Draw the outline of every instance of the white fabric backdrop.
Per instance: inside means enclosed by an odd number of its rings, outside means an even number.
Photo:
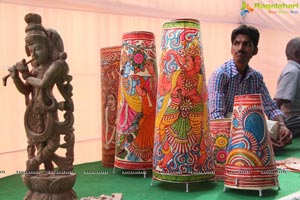
[[[188,17],[197,18],[204,22],[233,23],[249,23],[262,26],[266,28],[278,29],[296,33],[300,31],[300,22],[299,18],[300,14],[300,2],[297,0],[234,0],[227,1],[221,0],[212,0],[208,1],[204,0],[190,0],[186,1],[178,0],[100,0],[58,0],[54,1],[48,0],[25,0],[0,0],[4,2],[32,6],[48,8],[54,8],[103,13],[136,16],[170,19],[168,18]],[[242,17],[240,13],[242,6],[243,1],[255,10]],[[285,6],[282,4],[291,5],[296,5],[291,9],[284,7],[281,10],[280,6]],[[254,4],[259,5],[257,8]],[[271,6],[274,8],[267,9]]]
[[[100,48],[111,46],[120,45],[122,33],[141,30],[154,32],[156,38],[158,62],[160,57],[160,39],[162,25],[166,20],[176,18],[192,17],[200,20],[207,80],[214,69],[230,58],[230,35],[232,30],[244,20],[253,25],[251,16],[255,17],[253,13],[261,11],[257,9],[244,17],[240,16],[241,1],[233,0],[229,3],[225,1],[189,1],[189,7],[181,1],[139,0],[126,1],[120,0],[107,0],[103,1],[89,0],[62,0],[53,2],[34,0],[15,0],[9,1],[1,0],[0,5],[0,73],[1,77],[7,74],[7,68],[23,58],[27,58],[24,49],[25,26],[24,17],[28,12],[35,12],[41,14],[44,27],[56,29],[61,35],[64,41],[66,51],[68,55],[67,59],[73,79],[75,111],[75,133],[76,137],[75,164],[100,160],[101,155],[100,80]],[[25,109],[24,98],[19,94],[9,79],[7,87],[0,86],[0,135],[1,139],[0,146],[0,170],[6,173],[0,173],[0,177],[12,174],[17,170],[24,170],[26,158],[26,138],[23,123],[23,116]],[[266,19],[279,26],[272,25],[266,21],[256,21],[255,23],[260,30],[261,36],[258,55],[254,57],[250,64],[263,73],[267,85],[273,96],[275,90],[277,78],[286,60],[284,53],[285,46],[289,39],[299,35],[299,13],[297,19],[288,19],[289,15],[285,16],[283,21],[297,25],[297,29],[286,29],[284,24],[280,25],[281,21],[269,16],[265,13]]]

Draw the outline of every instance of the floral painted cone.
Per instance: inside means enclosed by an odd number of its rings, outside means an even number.
[[[224,180],[225,169],[225,165],[227,156],[227,149],[229,140],[231,123],[231,119],[229,118],[225,118],[223,119],[217,119],[211,120],[209,121],[210,135],[211,136],[213,145],[212,146],[214,162],[215,174],[215,178],[218,180]]]
[[[117,139],[115,162],[114,166],[122,169],[141,170],[152,169],[152,164],[154,137],[154,132],[156,101],[157,83],[156,51],[154,34],[150,32],[140,31],[137,31],[123,34],[122,43],[121,62],[120,66],[121,76],[120,87],[118,99]]]
[[[274,155],[271,142],[270,135],[268,131],[260,94],[250,94],[248,95],[241,95],[235,96],[230,137],[228,149],[228,154],[225,167],[225,175],[224,186],[230,188],[242,189],[259,190],[260,194],[262,190],[272,188],[278,186],[278,173],[276,168]]]

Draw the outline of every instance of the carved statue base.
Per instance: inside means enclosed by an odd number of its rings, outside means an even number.
[[[58,174],[40,174],[36,175],[23,175],[22,178],[23,181],[29,190],[26,194],[24,198],[24,200],[41,200],[39,199],[48,200],[77,200],[77,196],[74,190],[72,189],[75,183],[76,178],[76,174],[56,175]]]

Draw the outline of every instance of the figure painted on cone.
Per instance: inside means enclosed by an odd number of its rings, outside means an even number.
[[[174,72],[171,78],[171,82],[167,81],[168,79],[163,77],[159,92],[163,92],[170,89],[170,92],[166,94],[162,103],[162,107],[158,115],[156,123],[158,123],[160,140],[162,145],[162,159],[159,159],[158,166],[166,172],[171,172],[176,169],[171,167],[173,162],[182,157],[182,163],[178,163],[178,168],[185,167],[192,172],[193,170],[188,168],[188,166],[192,166],[196,157],[197,159],[196,164],[199,168],[205,165],[207,160],[207,152],[204,145],[199,143],[198,141],[206,141],[201,139],[207,130],[205,115],[203,102],[205,102],[207,97],[206,92],[202,90],[203,86],[203,77],[201,73],[201,57],[198,51],[193,52],[190,48],[185,52],[189,52],[185,56],[181,56],[175,51],[170,51],[163,57],[162,62],[168,62],[170,58],[175,58],[180,69]],[[191,155],[196,154],[197,149],[202,156],[195,156],[195,158]],[[192,148],[196,152],[190,152]],[[200,130],[202,126],[204,130]],[[191,161],[193,163],[187,163]]]
[[[117,144],[115,162],[115,167],[126,169],[151,169],[152,165],[155,120],[157,83],[156,61],[154,37],[153,33],[147,32],[138,32],[124,33],[121,55],[121,74],[118,104],[117,135]]]
[[[121,50],[121,46],[111,46],[109,47],[104,47],[100,49],[101,66],[100,70],[101,74],[101,111],[102,115],[101,119],[102,125],[102,165],[106,167],[113,167],[114,165],[115,152],[116,142],[116,131],[117,109],[118,93],[120,77],[120,70]]]

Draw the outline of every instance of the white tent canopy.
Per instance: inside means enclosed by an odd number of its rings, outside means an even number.
[[[163,18],[167,19],[172,18],[178,18],[178,16],[201,19],[201,21],[206,22],[231,23],[239,24],[240,23],[245,23],[257,25],[268,28],[278,29],[296,33],[300,33],[300,2],[296,0],[246,0],[248,1],[234,0],[227,1],[219,0],[212,0],[208,1],[204,0],[190,0],[186,1],[178,0],[99,0],[55,0],[57,1],[45,0],[42,1],[38,0],[2,0],[2,2],[12,3],[30,6],[64,9],[93,12],[98,13],[105,13],[123,15],[130,15],[148,17]],[[248,5],[254,10],[243,16],[241,16],[242,7],[243,3]]]

